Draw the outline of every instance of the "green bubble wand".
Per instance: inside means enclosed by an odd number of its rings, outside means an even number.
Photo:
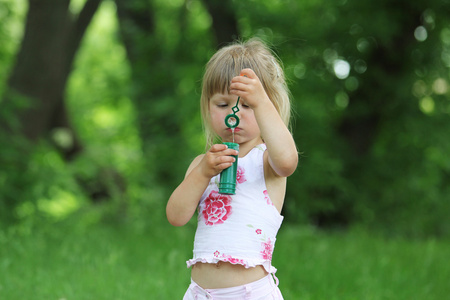
[[[219,189],[219,193],[224,194],[230,195],[235,194],[236,186],[237,169],[238,159],[238,155],[234,156],[235,162],[229,167],[221,172],[220,178]],[[236,104],[232,109],[233,113],[226,116],[225,121],[226,126],[232,130],[233,138],[233,143],[225,142],[224,143],[229,149],[239,150],[239,144],[234,143],[234,129],[239,125],[240,119],[236,114],[239,110],[238,106],[240,97],[238,97]]]
[[[230,114],[226,116],[225,121],[226,126],[232,129],[233,129],[239,125],[240,120],[236,113],[239,112],[238,104],[239,104],[240,97],[238,97],[236,104],[232,109],[233,113]]]

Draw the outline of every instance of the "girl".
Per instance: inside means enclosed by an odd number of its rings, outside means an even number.
[[[201,99],[201,110],[207,142],[207,152],[195,158],[189,167],[184,180],[171,195],[166,208],[167,218],[172,225],[181,226],[187,223],[198,209],[198,222],[193,251],[194,257],[186,263],[191,268],[191,283],[183,299],[283,299],[276,283],[272,277],[276,270],[271,264],[271,260],[277,233],[283,218],[280,214],[283,205],[286,187],[286,178],[296,171],[298,156],[293,138],[287,127],[290,115],[290,102],[283,72],[273,53],[261,41],[253,39],[245,43],[236,43],[219,50],[208,62],[204,76]],[[231,166],[235,160],[232,155],[239,155],[236,194],[232,195],[219,194],[218,183],[221,171]],[[224,120],[236,103],[240,96],[238,117],[240,122],[233,132],[225,124]],[[226,142],[239,143],[239,151],[228,148],[223,144],[212,144],[217,137]]]

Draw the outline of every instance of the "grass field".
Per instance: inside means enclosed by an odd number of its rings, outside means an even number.
[[[19,234],[10,231],[0,230],[0,300],[41,299],[45,300],[122,299],[181,299],[190,281],[189,272],[185,266],[185,260],[190,257],[195,227],[191,222],[186,227],[176,228],[164,223],[155,228],[149,227],[99,225],[82,228],[64,223],[47,228]],[[443,240],[413,240],[380,238],[361,231],[326,233],[303,227],[284,224],[279,234],[273,260],[274,265],[278,268],[277,276],[280,281],[280,288],[286,300],[294,299],[347,300],[354,299],[437,300],[450,299],[450,242]]]

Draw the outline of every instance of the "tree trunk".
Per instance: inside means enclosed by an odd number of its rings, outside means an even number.
[[[0,143],[2,150],[0,157],[0,179],[3,199],[0,199],[0,218],[9,223],[15,220],[15,207],[22,202],[35,200],[36,196],[30,190],[37,179],[28,174],[29,164],[35,142],[51,133],[52,129],[62,129],[72,137],[72,143],[59,147],[65,158],[69,159],[81,150],[81,144],[70,122],[64,99],[66,85],[72,66],[74,58],[86,29],[100,4],[101,0],[87,0],[78,16],[73,16],[69,9],[70,0],[29,0],[29,5],[23,39],[8,81],[7,89],[0,104]]]
[[[215,34],[216,42],[217,47],[219,48],[239,38],[239,34],[236,17],[232,5],[231,1],[213,0],[202,0],[212,18],[212,24],[213,30]]]
[[[29,0],[29,6],[23,40],[8,82],[9,91],[3,100],[1,105],[6,107],[9,112],[14,114],[15,121],[11,121],[11,117],[0,124],[3,129],[12,134],[21,134],[31,141],[35,141],[49,133],[51,129],[61,127],[65,128],[71,133],[73,143],[68,147],[62,149],[66,158],[70,158],[81,149],[81,144],[69,120],[64,100],[64,94],[68,77],[70,73],[75,55],[79,47],[81,40],[99,5],[102,0],[88,0],[82,10],[76,18],[69,11],[70,0]],[[25,104],[18,104],[18,97],[24,99]]]

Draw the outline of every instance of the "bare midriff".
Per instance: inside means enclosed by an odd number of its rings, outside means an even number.
[[[260,265],[255,267],[247,268],[242,265],[235,265],[228,262],[223,262],[221,261],[215,264],[207,263],[197,263],[192,266],[191,276],[193,281],[194,281],[201,287],[205,289],[216,289],[233,287],[247,284],[263,278],[268,274],[264,267]]]

